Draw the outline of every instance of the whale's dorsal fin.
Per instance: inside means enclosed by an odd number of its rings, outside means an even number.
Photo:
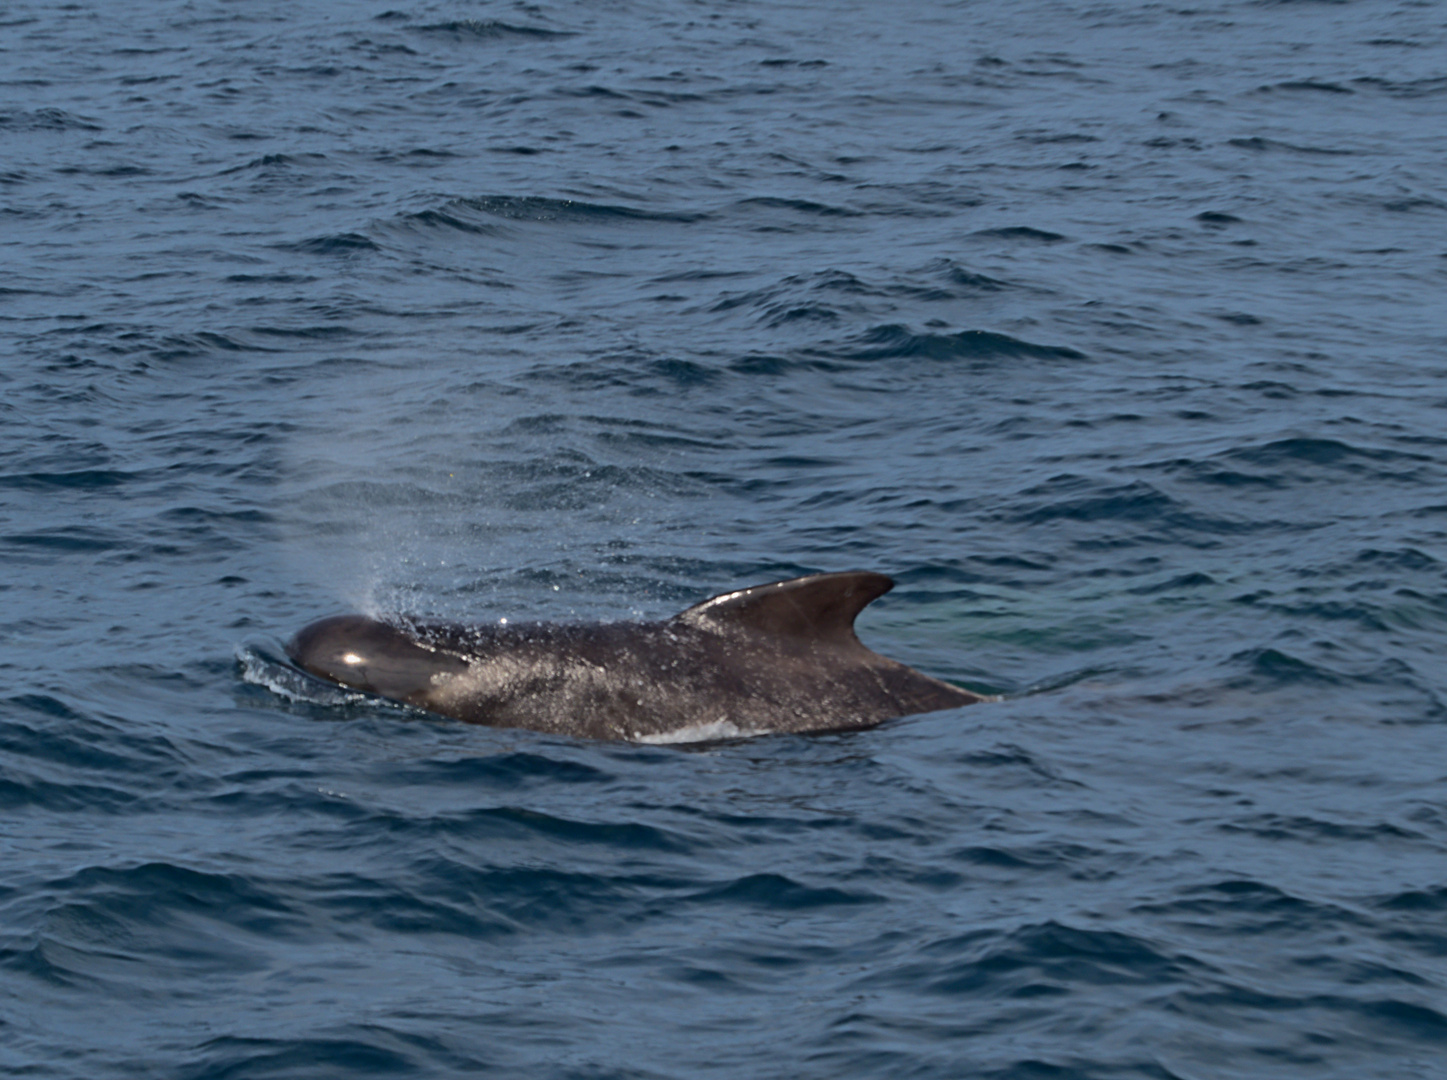
[[[895,586],[893,580],[885,575],[864,571],[820,574],[753,587],[713,597],[680,613],[675,619],[694,626],[721,632],[743,630],[783,638],[798,638],[837,645],[859,645],[852,626],[860,610]]]

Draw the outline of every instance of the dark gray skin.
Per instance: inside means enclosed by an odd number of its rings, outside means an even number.
[[[579,625],[537,624],[469,626],[423,623],[398,627],[356,614],[325,619],[305,627],[286,647],[292,661],[316,677],[460,720],[498,727],[515,727],[601,739],[668,741],[674,737],[724,737],[771,732],[814,732],[867,728],[892,718],[973,704],[987,698],[937,680],[864,648],[852,628],[857,613],[895,584],[888,577],[867,571],[816,575],[715,596],[664,622]]]

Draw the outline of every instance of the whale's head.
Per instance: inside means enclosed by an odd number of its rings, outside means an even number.
[[[365,616],[349,615],[323,619],[304,627],[285,647],[292,661],[310,674],[341,685],[396,700],[425,707],[430,693],[441,683],[467,671],[469,665],[458,656],[422,646],[404,630]]]

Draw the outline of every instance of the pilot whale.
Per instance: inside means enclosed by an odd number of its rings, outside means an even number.
[[[820,574],[748,588],[712,597],[665,621],[588,624],[496,624],[469,626],[423,622],[390,623],[355,614],[326,618],[305,627],[286,645],[288,655],[301,669],[324,680],[462,721],[603,739],[661,742],[782,732],[818,732],[867,728],[896,717],[959,707],[987,699],[872,652],[858,641],[853,624],[858,612],[895,585],[887,576],[869,571]]]

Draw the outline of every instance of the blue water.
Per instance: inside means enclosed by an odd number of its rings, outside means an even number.
[[[1440,2],[766,4],[733,2],[35,4],[0,6],[0,1075],[45,1078],[501,1077],[554,1078],[1442,1078],[1447,1073],[1447,20]],[[306,621],[346,609],[477,620],[661,618],[717,592],[809,572],[858,568],[892,573],[900,585],[859,620],[876,650],[1005,700],[846,734],[660,748],[473,727],[291,682],[279,644]]]

